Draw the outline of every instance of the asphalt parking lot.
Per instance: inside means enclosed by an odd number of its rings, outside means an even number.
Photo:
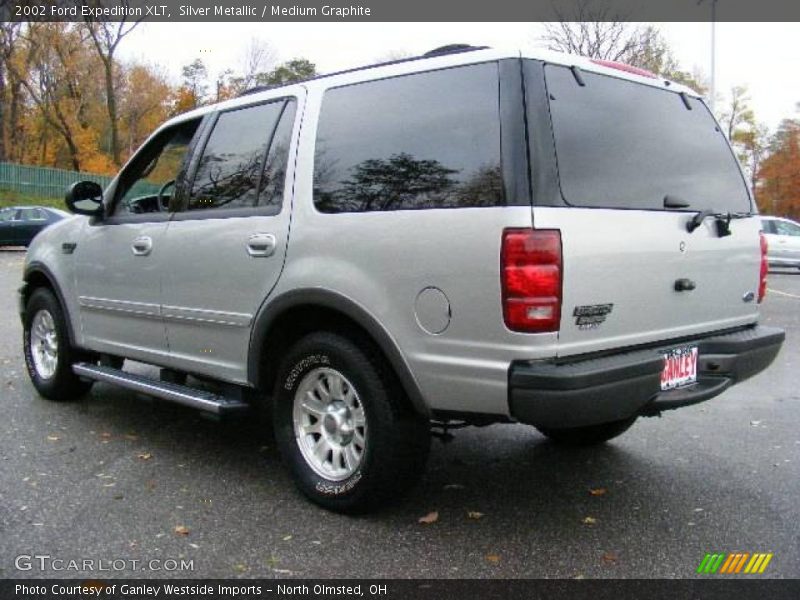
[[[763,577],[800,577],[800,394],[797,384],[800,330],[800,272],[772,273],[763,322],[787,328],[787,343],[771,369],[708,403],[638,422],[628,433],[600,449],[563,449],[549,443],[531,427],[502,425],[459,431],[451,444],[434,443],[428,470],[419,487],[395,505],[376,514],[355,518],[325,512],[309,504],[295,491],[268,436],[249,423],[210,421],[187,409],[142,400],[133,393],[98,384],[85,401],[60,405],[39,399],[26,377],[21,352],[21,329],[14,300],[25,252],[0,250],[0,380],[3,415],[0,419],[0,577],[90,576],[86,571],[16,570],[15,557],[42,553],[63,560],[127,561],[121,572],[103,572],[101,576],[212,577],[412,577],[417,578],[510,577],[692,577],[705,552],[771,552],[775,555]],[[139,570],[182,560],[192,562],[193,571]],[[424,525],[418,519],[435,511],[439,519]]]

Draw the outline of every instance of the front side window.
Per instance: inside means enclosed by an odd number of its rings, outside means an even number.
[[[732,152],[706,106],[697,98],[609,76],[583,72],[581,86],[571,69],[548,64],[545,69],[561,190],[566,203],[574,206],[612,208],[663,209],[665,196],[670,195],[688,202],[690,210],[710,209],[715,211],[746,212],[751,211],[749,194]]]
[[[188,210],[200,210],[222,208],[270,207],[275,213],[279,212],[282,198],[289,144],[294,114],[294,101],[280,100],[254,106],[227,111],[220,114],[202,153],[189,198]]]
[[[176,187],[176,183],[185,164],[193,138],[197,132],[200,123],[198,119],[174,126],[162,132],[144,146],[121,178],[121,188],[117,193],[122,195],[113,212],[114,216],[159,212],[167,210]]]
[[[323,98],[315,152],[314,201],[318,210],[326,212],[391,211],[395,210],[499,206],[505,204],[500,156],[499,85],[497,63],[486,63],[366,82],[328,90]]]

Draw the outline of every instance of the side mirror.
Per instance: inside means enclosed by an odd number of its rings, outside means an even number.
[[[95,182],[91,181],[80,181],[72,184],[67,190],[65,197],[65,202],[69,210],[76,214],[91,216],[100,216],[103,212],[103,190],[101,186]]]

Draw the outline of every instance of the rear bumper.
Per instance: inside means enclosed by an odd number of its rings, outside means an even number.
[[[542,361],[515,362],[509,370],[509,398],[511,414],[517,421],[547,428],[564,428],[584,426],[625,419],[635,415],[649,416],[707,400],[721,393],[731,386],[765,369],[775,358],[785,338],[784,330],[763,326],[755,326],[743,330],[715,336],[683,340],[660,347],[632,351],[560,364]],[[699,346],[697,383],[681,388],[661,392],[660,386],[664,350],[687,345]]]

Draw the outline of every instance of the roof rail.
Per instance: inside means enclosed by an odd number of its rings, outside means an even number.
[[[474,46],[467,44],[456,43],[442,46],[436,48],[424,53],[421,57],[430,57],[463,52],[479,50],[489,48],[486,46]]]
[[[366,65],[311,77],[285,84],[279,84],[253,87],[240,93],[237,97],[258,93],[286,86],[349,73],[370,69],[446,55],[488,49],[488,46],[472,46],[468,44],[449,44],[429,51],[421,55]]]

